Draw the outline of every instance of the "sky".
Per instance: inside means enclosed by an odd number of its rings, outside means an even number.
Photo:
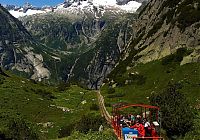
[[[31,3],[33,6],[40,6],[49,5],[53,6],[63,2],[65,0],[0,0],[0,4],[3,4],[1,5],[6,4],[15,5],[20,6],[27,2]]]

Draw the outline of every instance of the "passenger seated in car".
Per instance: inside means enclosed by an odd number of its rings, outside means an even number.
[[[129,120],[127,121],[131,121],[131,114],[129,114],[127,119]]]
[[[158,135],[155,127],[154,124],[151,124],[151,136],[154,137],[158,137]],[[159,140],[156,138],[152,139],[155,140]]]
[[[140,137],[144,137],[145,135],[145,130],[143,125],[139,123],[139,120],[136,120],[136,124],[130,127],[130,128],[138,130],[139,136]]]
[[[135,116],[131,114],[131,121],[135,121]]]
[[[120,117],[120,126],[124,127],[123,128],[128,126],[125,120],[126,120],[124,116],[122,114]]]
[[[137,115],[136,118],[136,120],[139,120],[139,123],[142,123],[142,119],[140,115]]]
[[[151,136],[151,126],[147,119],[145,118],[144,117],[143,121],[145,132],[145,136]]]

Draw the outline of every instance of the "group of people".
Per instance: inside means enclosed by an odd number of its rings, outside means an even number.
[[[122,127],[128,127],[132,129],[136,129],[138,132],[138,136],[141,137],[158,137],[156,130],[154,125],[147,120],[147,118],[143,118],[139,115],[133,116],[135,115],[130,114],[127,116],[126,117],[121,115],[120,118],[120,122],[119,122]]]

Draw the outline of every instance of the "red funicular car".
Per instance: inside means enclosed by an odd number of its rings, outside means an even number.
[[[113,111],[112,109],[113,116],[112,121],[112,125],[117,136],[119,140],[134,140],[138,139],[155,140],[161,140],[163,139],[160,135],[161,122],[160,109],[159,107],[155,106],[148,105],[142,104],[129,104],[120,103],[113,105]]]

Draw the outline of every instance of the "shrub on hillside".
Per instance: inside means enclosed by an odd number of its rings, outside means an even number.
[[[160,107],[162,115],[162,126],[166,131],[168,136],[171,137],[177,135],[183,135],[191,129],[193,124],[193,114],[191,109],[187,101],[185,96],[178,91],[178,87],[175,85],[169,85],[166,90],[161,93],[157,95],[153,95],[150,99],[152,104]]]
[[[129,76],[128,80],[132,82],[130,83],[136,83],[138,85],[143,85],[146,81],[146,77],[142,76],[144,75],[136,74],[129,74]]]
[[[196,115],[196,118],[194,119],[194,123],[192,131],[187,132],[184,137],[181,137],[180,140],[190,140],[188,139],[194,140],[198,140],[200,135],[200,120],[199,115]]]
[[[94,103],[90,106],[90,110],[97,111],[99,110],[99,106],[95,103]]]
[[[69,83],[62,82],[60,83],[59,83],[57,88],[59,92],[60,91],[64,91],[69,89],[70,85]]]
[[[0,78],[0,85],[4,83],[5,78],[1,77]]]
[[[1,135],[5,137],[7,138],[5,139],[21,140],[36,140],[40,139],[39,134],[39,133],[34,125],[27,121],[22,118],[21,118],[15,117],[17,118],[12,118],[10,119],[8,125],[8,129],[4,132],[6,133]]]
[[[180,63],[183,59],[183,57],[188,55],[192,52],[190,51],[185,48],[180,48],[176,50],[178,51],[177,52],[171,55],[167,56],[166,57],[162,59],[162,65],[167,65],[173,63]]]
[[[75,127],[74,125],[76,125],[74,123],[70,123],[62,127],[61,128],[59,131],[59,136],[58,137],[60,138],[68,136],[70,136]]]
[[[116,97],[115,94],[111,94],[106,96],[108,97],[106,98],[115,98]]]
[[[112,106],[111,103],[105,102],[105,107],[111,107]]]
[[[108,92],[106,93],[111,94],[115,93],[115,89],[111,87],[109,87],[108,90]]]
[[[80,119],[78,120],[76,120],[72,122],[71,123],[64,126],[59,130],[59,138],[66,137],[66,136],[70,136],[74,130],[81,132],[81,133],[85,133],[85,134],[91,131],[98,131],[100,126],[100,125],[104,125],[106,121],[104,119],[100,114],[88,113],[90,114],[86,114],[82,115]]]
[[[118,93],[114,94],[111,94],[106,97],[108,98],[117,98],[124,97],[126,95],[123,93]]]
[[[101,125],[103,124],[104,125],[106,121],[104,119],[100,114],[96,115],[98,114],[88,113],[90,114],[86,114],[81,117],[81,118],[75,125],[76,130],[82,132],[82,133],[86,133],[90,131],[90,130],[93,131],[98,131],[100,126]]]
[[[121,75],[122,76],[118,76],[115,78],[115,82],[118,84],[116,85],[120,87],[125,85],[126,77],[124,77]]]
[[[53,95],[53,93],[48,91],[44,89],[30,89],[34,91],[32,92],[36,92],[34,93],[42,96],[42,97],[48,99],[48,100],[57,98]]]
[[[106,127],[106,129],[101,132],[102,133],[90,131],[86,134],[80,133],[82,132],[74,131],[71,136],[66,138],[66,140],[80,140],[78,139],[87,140],[115,140],[117,139],[115,134],[114,134],[112,129],[107,129]]]

